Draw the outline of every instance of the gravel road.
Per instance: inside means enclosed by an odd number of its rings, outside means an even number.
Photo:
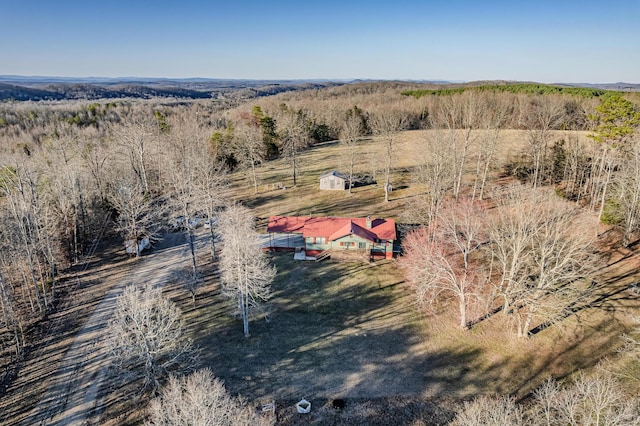
[[[105,338],[106,326],[110,319],[117,298],[128,284],[143,285],[151,279],[152,285],[163,285],[174,271],[190,264],[190,252],[181,234],[170,234],[148,254],[139,259],[128,276],[121,279],[101,301],[74,340],[59,366],[51,378],[46,392],[35,407],[21,423],[25,425],[70,425],[68,426],[99,424],[100,402],[98,398],[100,387],[106,374],[108,365],[107,354],[103,344]],[[201,237],[196,240],[196,247],[201,248],[206,247],[206,240]]]

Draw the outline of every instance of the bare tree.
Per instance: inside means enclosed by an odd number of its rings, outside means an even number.
[[[530,154],[533,165],[533,171],[532,184],[534,189],[541,185],[546,178],[546,169],[550,139],[550,131],[558,126],[564,116],[564,111],[563,106],[557,98],[546,95],[534,98],[530,104],[530,109],[525,120],[525,125],[528,131],[528,139],[530,147]]]
[[[534,408],[535,414],[534,416],[537,420],[536,424],[551,426],[556,424],[556,420],[558,416],[557,407],[560,400],[561,392],[561,388],[558,382],[549,377],[541,386],[534,390],[533,394],[534,398]]]
[[[254,193],[258,193],[257,165],[266,158],[265,144],[263,142],[263,137],[261,129],[257,125],[240,121],[235,126],[233,130],[233,143],[234,147],[233,151],[240,163],[250,167]]]
[[[599,370],[593,376],[587,376],[582,370],[570,384],[565,387],[550,378],[543,385],[534,391],[534,402],[530,415],[535,424],[551,426],[568,424],[575,425],[640,425],[639,399],[635,396],[629,395],[625,392],[625,387],[610,374]]]
[[[149,153],[151,141],[153,137],[153,124],[147,120],[134,117],[129,121],[123,123],[121,127],[117,127],[115,136],[119,143],[120,153],[128,159],[131,169],[137,178],[140,185],[147,194],[150,190],[149,165]]]
[[[458,301],[459,325],[464,329],[469,327],[467,310],[472,298],[478,297],[487,281],[480,266],[470,262],[470,254],[479,249],[484,237],[483,209],[468,200],[459,202],[451,201],[441,209],[439,217],[426,228],[420,228],[406,236],[403,246],[405,254],[402,259],[402,264],[407,274],[408,281],[415,287],[419,305],[430,308],[450,295]]]
[[[274,278],[276,273],[275,267],[270,266],[265,254],[261,249],[258,235],[254,230],[254,220],[249,210],[239,205],[232,205],[220,214],[219,228],[223,241],[220,264],[221,278],[224,293],[232,300],[237,300],[238,311],[243,321],[244,336],[249,338],[249,318],[253,310],[261,310],[264,302],[270,298],[270,285]]]
[[[457,174],[453,194],[456,199],[458,198],[461,190],[462,180],[466,170],[466,165],[469,153],[477,138],[477,130],[481,123],[484,109],[484,98],[482,98],[476,93],[472,91],[462,93],[460,102],[461,106],[460,124],[464,132],[462,147],[455,149],[459,156],[456,166]]]
[[[226,195],[224,190],[228,189],[228,185],[225,170],[222,164],[209,157],[203,156],[198,157],[196,164],[196,174],[194,183],[200,207],[206,215],[205,227],[208,227],[212,260],[216,260],[216,247],[215,242],[217,237],[216,233],[217,225],[217,214],[222,205]]]
[[[519,426],[524,424],[524,412],[522,408],[516,404],[514,398],[482,396],[477,398],[470,402],[465,402],[462,409],[458,412],[455,418],[451,424],[454,426]]]
[[[72,263],[77,263],[83,251],[83,242],[85,238],[87,214],[85,204],[87,186],[82,180],[82,170],[79,166],[80,149],[80,142],[77,136],[71,129],[56,129],[51,133],[55,136],[48,137],[43,144],[43,150],[39,159],[48,175],[46,190],[49,200],[50,210],[55,213],[58,223],[62,226],[69,245],[69,252]]]
[[[10,336],[7,341],[13,340],[14,351],[12,352],[16,358],[21,355],[24,344],[24,329],[19,312],[19,307],[17,302],[14,287],[5,279],[6,261],[4,257],[5,251],[5,247],[0,246],[0,308],[1,312],[0,323],[0,330],[5,330]]]
[[[104,202],[106,199],[107,169],[110,164],[109,161],[113,154],[109,149],[103,139],[96,137],[92,140],[86,141],[82,151],[82,158],[84,162],[84,165],[88,170],[100,197],[100,200]]]
[[[502,129],[506,124],[508,120],[508,106],[503,98],[494,97],[487,99],[487,112],[480,117],[480,126],[484,131],[479,134],[475,176],[472,194],[472,198],[483,199],[488,176],[490,169],[494,162]]]
[[[619,210],[622,221],[623,235],[622,245],[626,247],[631,243],[631,237],[633,233],[640,229],[640,139],[637,137],[629,142],[630,147],[623,157],[618,171],[613,179],[613,195]]]
[[[301,109],[296,111],[288,108],[285,105],[282,110],[282,115],[277,119],[278,127],[278,132],[282,145],[282,152],[291,162],[293,181],[293,186],[297,185],[297,178],[299,170],[299,155],[301,151],[309,145],[309,124],[305,112]]]
[[[135,246],[136,257],[140,256],[137,246],[140,239],[153,237],[160,226],[160,219],[162,215],[162,206],[149,196],[145,194],[144,189],[137,180],[130,182],[123,180],[117,187],[113,188],[111,193],[108,194],[108,198],[111,204],[118,214],[116,220],[117,229],[123,236],[126,244]]]
[[[406,126],[406,116],[400,110],[390,110],[388,111],[382,111],[378,112],[372,116],[371,125],[374,134],[381,138],[384,144],[385,150],[384,159],[385,157],[385,169],[384,167],[385,179],[384,187],[385,195],[385,202],[389,202],[389,194],[391,187],[390,177],[393,154],[393,146],[396,134]]]
[[[6,202],[10,213],[7,217],[11,219],[11,230],[7,234],[15,245],[17,257],[16,262],[24,261],[26,272],[23,281],[32,283],[34,291],[37,309],[41,314],[45,314],[49,304],[49,299],[45,285],[45,280],[41,277],[40,259],[39,228],[41,200],[37,188],[40,180],[37,172],[31,164],[16,158],[13,165],[0,167],[0,194]]]
[[[504,300],[503,311],[514,315],[518,337],[527,337],[533,320],[537,318],[544,323],[553,323],[567,314],[566,310],[588,287],[592,272],[597,268],[598,262],[591,247],[591,241],[585,231],[591,228],[592,222],[586,213],[574,204],[560,200],[553,194],[542,192],[527,194],[521,190],[512,190],[505,199],[505,203],[496,209],[496,216],[492,218],[490,232],[491,244],[486,246],[499,267],[500,275],[497,287]]]
[[[181,311],[175,304],[161,294],[161,290],[147,285],[142,289],[130,284],[117,299],[113,317],[109,323],[107,332],[108,338],[106,344],[110,354],[110,359],[118,374],[128,378],[143,378],[144,388],[158,389],[162,378],[166,377],[171,369],[191,369],[197,360],[197,352],[185,335]]]
[[[349,192],[350,194],[353,186],[354,167],[358,141],[364,131],[361,115],[358,114],[356,108],[348,110],[341,125],[340,136],[341,142],[347,147],[349,154]]]
[[[414,178],[417,182],[425,187],[425,194],[417,197],[408,203],[411,223],[420,223],[427,224],[433,222],[437,216],[439,208],[447,192],[453,190],[455,179],[455,147],[446,142],[446,134],[440,129],[436,129],[429,132],[425,140],[425,150],[418,154],[421,163],[416,167]]]
[[[185,377],[170,376],[168,383],[163,388],[160,395],[151,401],[149,408],[150,417],[147,425],[160,426],[257,426],[274,424],[272,419],[259,415],[241,398],[233,398],[225,388],[223,382],[219,379],[214,377],[209,368],[195,372]]]
[[[202,191],[198,191],[197,182],[201,181],[198,176],[199,172],[200,158],[207,155],[206,148],[207,136],[199,127],[197,122],[191,118],[184,118],[179,121],[174,121],[167,132],[166,166],[172,198],[176,205],[178,212],[182,215],[183,227],[190,249],[192,268],[192,276],[190,280],[194,285],[199,281],[198,277],[197,262],[195,250],[194,230],[196,223],[202,217],[197,217],[203,206]]]
[[[449,241],[455,247],[462,258],[465,272],[470,270],[469,257],[471,253],[479,249],[483,243],[487,242],[486,227],[486,219],[485,206],[468,198],[461,198],[456,201],[452,200],[446,202],[440,212],[438,221],[435,225],[436,231],[436,235],[441,239]]]
[[[640,365],[640,315],[635,314],[632,318],[635,326],[627,333],[622,336],[624,344],[619,350],[622,360],[622,362],[615,366],[613,370],[613,374],[626,382],[629,381],[640,383],[640,372],[638,368]],[[636,293],[640,291],[640,287],[635,284],[630,288]]]
[[[452,191],[455,198],[459,195],[470,149],[475,140],[475,131],[480,122],[481,114],[480,98],[475,94],[466,92],[461,95],[457,95],[444,98],[440,101],[434,115],[431,119],[432,127],[440,129],[446,129],[446,137],[447,143],[452,151],[454,157],[453,166],[453,172],[455,176]]]

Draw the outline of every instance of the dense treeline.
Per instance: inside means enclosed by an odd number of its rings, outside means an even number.
[[[506,92],[516,94],[543,95],[570,95],[579,96],[585,98],[592,98],[607,95],[621,94],[621,92],[610,91],[601,89],[597,89],[578,87],[568,87],[528,83],[519,83],[517,84],[504,84],[500,85],[494,84],[488,85],[468,86],[455,88],[435,89],[425,89],[405,90],[401,94],[418,98],[428,95],[451,96],[449,95],[460,94],[467,91],[499,93]]]

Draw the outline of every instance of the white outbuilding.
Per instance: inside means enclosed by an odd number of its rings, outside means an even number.
[[[320,190],[346,190],[348,187],[348,176],[334,170],[325,173],[320,176]]]

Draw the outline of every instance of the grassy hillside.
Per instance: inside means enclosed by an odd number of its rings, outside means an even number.
[[[410,369],[412,374],[422,378],[419,395],[439,397],[451,396],[466,397],[477,394],[510,394],[525,396],[548,377],[567,377],[579,369],[592,367],[604,358],[616,356],[616,350],[622,343],[621,334],[630,330],[634,311],[640,307],[640,300],[627,289],[628,284],[640,279],[640,259],[635,252],[607,241],[611,234],[606,234],[598,243],[607,256],[606,266],[601,270],[597,289],[590,299],[578,302],[575,314],[555,326],[541,329],[529,339],[517,339],[509,332],[508,317],[500,313],[478,322],[470,331],[459,330],[451,310],[445,304],[435,316],[425,316],[417,311],[413,303],[411,291],[405,283],[395,261],[379,266],[355,266],[329,262],[321,265],[295,263],[282,254],[274,259],[280,271],[276,284],[274,325],[258,325],[254,355],[238,335],[220,346],[226,352],[249,351],[244,357],[259,357],[269,337],[261,335],[262,331],[269,334],[279,327],[289,328],[298,320],[314,326],[309,330],[316,338],[299,336],[305,328],[291,329],[291,335],[277,334],[289,353],[323,351],[329,356],[339,347],[327,343],[340,336],[357,334],[354,324],[366,324],[378,308],[389,314],[375,316],[376,335],[382,335],[400,327],[405,341],[398,356],[401,361],[388,368]],[[428,130],[401,133],[397,140],[392,180],[398,189],[393,191],[390,203],[385,203],[381,185],[356,187],[352,193],[318,190],[318,177],[322,172],[333,169],[344,170],[346,151],[339,143],[329,143],[316,147],[303,154],[301,176],[297,187],[291,187],[288,162],[281,160],[268,163],[259,169],[260,193],[253,195],[249,176],[241,172],[232,175],[235,198],[253,208],[256,215],[263,219],[271,215],[316,215],[393,217],[402,223],[405,204],[424,190],[414,183],[411,172],[417,163],[416,153]],[[278,368],[264,370],[258,384],[250,384],[236,373],[220,372],[231,388],[246,394],[277,396],[284,390],[278,385],[284,378]],[[504,159],[519,152],[526,140],[526,132],[508,131],[503,133],[499,155]],[[359,173],[368,173],[373,168],[366,156],[376,157],[383,146],[373,138],[361,141],[362,155],[358,163]],[[363,387],[352,395],[343,382],[341,396],[391,396],[396,392],[390,387],[381,393],[376,386]],[[348,312],[340,310],[346,293],[354,292],[347,297],[355,303],[350,322],[331,323],[332,311],[338,317]],[[359,360],[364,349],[356,343],[339,346],[341,358]],[[306,395],[329,397],[337,394],[324,389],[322,383],[307,383],[311,387]],[[217,355],[211,366],[222,366]],[[329,323],[333,331],[329,334],[323,330]],[[359,361],[363,369],[367,369],[367,361]],[[376,302],[363,296],[370,293]],[[287,189],[271,189],[283,184]],[[284,392],[288,398],[296,395]]]

